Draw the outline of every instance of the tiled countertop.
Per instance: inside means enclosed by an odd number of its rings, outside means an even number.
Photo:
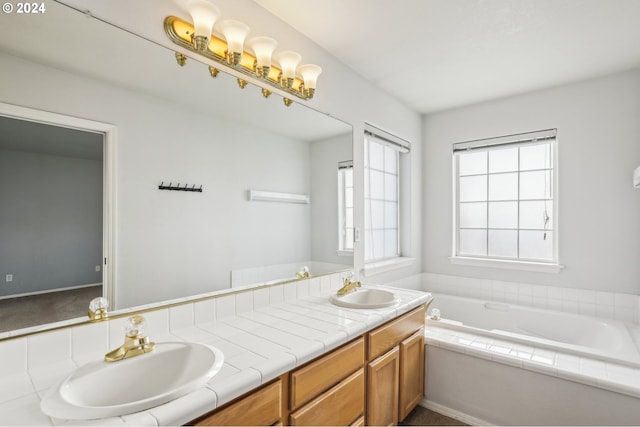
[[[401,302],[393,307],[369,310],[340,308],[330,303],[327,298],[339,285],[339,280],[324,282],[309,280],[290,286],[284,285],[241,293],[145,313],[149,329],[148,334],[155,342],[180,341],[200,342],[217,347],[225,354],[224,368],[204,388],[165,404],[142,412],[108,419],[71,421],[50,418],[40,411],[40,400],[46,391],[84,363],[101,359],[110,348],[121,344],[123,337],[121,327],[126,319],[119,319],[35,335],[26,338],[0,342],[0,425],[181,425],[341,345],[373,328],[426,302],[431,294],[393,287]]]

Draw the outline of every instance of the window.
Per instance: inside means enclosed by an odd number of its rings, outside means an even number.
[[[365,182],[365,262],[369,262],[400,257],[400,202],[401,156],[409,152],[409,143],[403,140],[366,124],[365,129]]]
[[[455,185],[455,230],[454,257],[466,257],[553,264],[557,264],[557,229],[556,170],[554,166],[556,145],[556,129],[550,130],[454,144],[453,148]]]
[[[353,251],[354,237],[353,210],[353,163],[351,160],[338,163],[338,189],[339,223],[339,251]]]

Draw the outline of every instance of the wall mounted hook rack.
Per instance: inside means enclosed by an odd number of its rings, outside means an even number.
[[[164,182],[161,182],[161,183],[158,187],[159,190],[181,191],[194,192],[203,192],[202,185],[200,185],[197,189],[195,185],[190,186],[188,184],[184,184],[184,186],[180,186],[179,182],[177,185],[173,185],[171,181],[168,185],[164,185]]]

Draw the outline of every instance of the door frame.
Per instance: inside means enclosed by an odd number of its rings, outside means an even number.
[[[116,126],[112,124],[26,107],[0,102],[0,115],[7,117],[74,129],[100,133],[104,134],[103,155],[103,247],[102,274],[103,282],[103,296],[109,300],[110,308],[113,309],[116,299],[115,281],[116,277],[115,241],[116,221],[115,155],[116,151]]]

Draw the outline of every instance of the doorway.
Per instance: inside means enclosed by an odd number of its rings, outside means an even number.
[[[0,233],[0,331],[9,330],[85,316],[91,296],[113,297],[112,212],[111,158],[114,128],[110,125],[47,112],[4,104],[0,105]],[[33,309],[43,304],[49,313],[45,319],[42,309]]]

